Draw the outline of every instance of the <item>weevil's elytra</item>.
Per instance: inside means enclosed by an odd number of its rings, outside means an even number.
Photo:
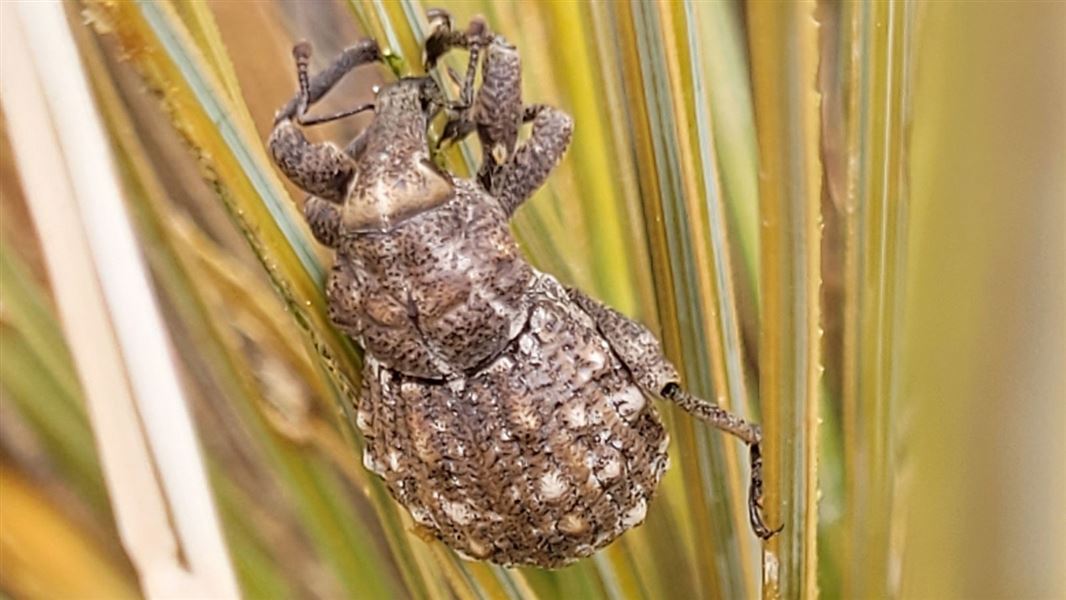
[[[367,351],[356,421],[366,440],[364,465],[380,476],[420,527],[467,557],[509,565],[560,566],[589,555],[642,522],[667,463],[667,435],[648,396],[671,400],[714,426],[738,436],[751,447],[752,469],[749,510],[754,533],[766,539],[774,534],[761,517],[761,465],[759,428],[683,391],[677,373],[648,329],[532,267],[520,255],[507,224],[512,214],[541,185],[564,154],[573,133],[572,118],[554,107],[521,103],[521,65],[517,50],[476,18],[465,31],[453,30],[447,13],[433,11],[434,30],[424,45],[427,67],[453,48],[465,48],[471,57],[466,75],[451,74],[461,88],[459,102],[448,102],[432,77],[405,78],[380,88],[373,105],[323,117],[310,117],[306,111],[351,69],[381,59],[376,42],[363,41],[342,53],[326,70],[309,79],[306,71],[311,47],[303,42],[294,49],[301,91],[280,110],[268,144],[277,166],[310,196],[303,209],[315,238],[336,251],[327,289],[331,319]],[[476,131],[484,151],[476,179],[457,178],[432,164],[427,138],[428,122],[442,110],[449,116],[440,143],[454,142]],[[345,147],[310,143],[300,130],[303,126],[373,109],[372,124]],[[518,141],[523,123],[532,123],[529,140]],[[480,67],[482,85],[474,90],[475,74]]]
[[[428,382],[386,368],[368,357],[363,396],[359,403],[360,427],[366,439],[365,465],[385,479],[392,494],[410,510],[414,519],[463,554],[500,563],[558,566],[595,551],[644,518],[648,503],[667,465],[667,437],[657,415],[586,313],[569,301],[566,290],[550,276],[540,275],[528,291],[530,314],[516,340],[459,386]]]

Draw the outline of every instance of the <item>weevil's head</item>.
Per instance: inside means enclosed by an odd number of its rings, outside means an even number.
[[[423,123],[427,121],[445,106],[445,99],[439,86],[433,78],[426,76],[419,77],[407,77],[386,85],[377,90],[375,104],[375,113],[378,118],[403,120],[416,115],[421,115]]]
[[[431,77],[408,77],[383,86],[377,90],[374,106],[374,119],[364,134],[365,143],[357,157],[358,168],[343,211],[344,224],[349,231],[388,231],[396,224],[412,216],[440,205],[452,197],[454,189],[450,176],[438,169],[430,158],[427,134],[429,121],[446,105],[438,84]]]

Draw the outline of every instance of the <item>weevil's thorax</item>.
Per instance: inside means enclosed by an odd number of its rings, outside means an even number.
[[[411,78],[394,83],[378,92],[374,120],[365,134],[366,140],[343,210],[345,240],[340,244],[328,290],[333,319],[384,365],[412,376],[430,379],[449,378],[468,371],[499,353],[524,325],[528,314],[525,293],[533,272],[519,252],[509,230],[507,215],[497,200],[471,181],[454,177],[440,171],[428,158],[426,131],[437,89],[431,80]]]
[[[447,379],[475,369],[498,353],[520,331],[528,317],[527,290],[534,272],[520,253],[510,231],[506,215],[497,201],[469,179],[455,179],[453,196],[435,208],[417,213],[385,231],[369,231],[350,237],[338,250],[328,292],[333,319],[384,365],[406,374],[427,379]]]
[[[426,137],[427,122],[433,110],[428,104],[427,86],[435,85],[425,78],[407,78],[385,86],[377,95],[373,120],[365,134],[367,143],[358,159],[357,176],[353,179],[343,211],[344,228],[352,233],[391,230],[396,224],[422,212],[438,207],[453,196],[454,188],[451,177],[439,170],[430,159]]]

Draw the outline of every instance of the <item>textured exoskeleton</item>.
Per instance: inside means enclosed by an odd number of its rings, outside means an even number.
[[[520,254],[509,230],[509,217],[544,181],[571,141],[571,118],[554,107],[522,105],[518,51],[476,19],[466,31],[453,31],[446,13],[435,12],[435,30],[426,43],[427,66],[454,46],[469,49],[471,58],[458,103],[448,103],[431,77],[406,78],[380,88],[373,105],[322,118],[307,117],[307,110],[353,67],[381,59],[376,43],[367,40],[347,50],[313,80],[306,76],[310,47],[302,43],[294,49],[301,92],[279,112],[268,146],[280,170],[310,195],[303,209],[315,238],[336,251],[327,289],[331,319],[366,350],[358,423],[366,441],[364,461],[421,526],[462,554],[507,565],[526,564],[555,567],[588,555],[643,521],[648,504],[667,465],[667,435],[648,396],[669,398],[718,427],[741,437],[752,448],[751,520],[758,536],[772,536],[757,508],[761,490],[758,428],[682,391],[677,373],[648,329],[530,266]],[[430,119],[443,109],[450,115],[443,137],[454,140],[476,131],[483,147],[483,163],[475,180],[458,178],[437,168],[430,159],[427,135]],[[345,148],[307,141],[300,126],[373,108],[372,124]],[[474,75],[482,51],[482,85],[474,93]],[[522,123],[532,123],[530,138],[519,142]]]

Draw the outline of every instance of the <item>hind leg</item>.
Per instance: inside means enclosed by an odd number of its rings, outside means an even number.
[[[751,465],[748,504],[750,523],[756,535],[763,539],[768,539],[780,531],[780,527],[774,529],[767,526],[761,510],[762,486],[761,430],[759,426],[734,415],[711,402],[693,396],[681,388],[680,379],[675,367],[663,355],[659,342],[646,328],[579,291],[572,288],[568,290],[571,297],[593,320],[602,334],[633,376],[637,383],[645,392],[674,402],[685,410],[716,428],[736,436],[749,446]]]

